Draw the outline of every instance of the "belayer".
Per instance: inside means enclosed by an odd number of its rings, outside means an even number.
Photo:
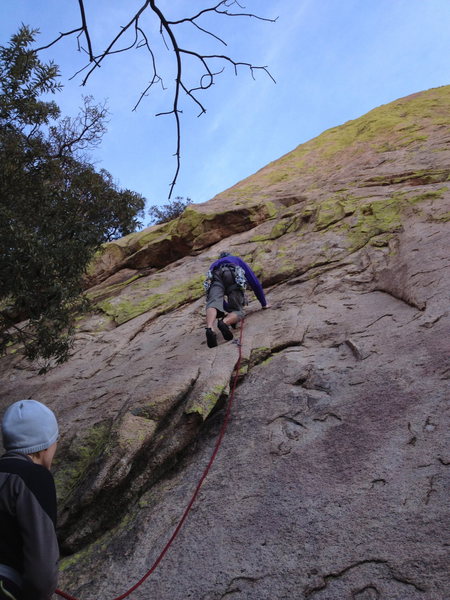
[[[37,401],[29,399],[16,402],[6,410],[2,422],[3,444],[6,452],[0,459],[0,600],[50,600],[57,585],[59,550],[55,529],[57,506],[55,484],[50,471],[59,433],[55,415],[48,407]]]
[[[206,335],[207,345],[211,348],[217,346],[217,336],[213,328],[214,323],[217,317],[217,326],[226,341],[233,340],[233,334],[230,327],[240,321],[244,316],[244,310],[245,298],[244,291],[248,286],[253,290],[263,309],[269,308],[262,286],[257,277],[248,264],[240,258],[232,255],[227,252],[222,252],[217,260],[211,264],[204,285],[206,293]]]

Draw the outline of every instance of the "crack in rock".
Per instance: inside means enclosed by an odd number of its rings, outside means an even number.
[[[313,418],[313,421],[325,422],[326,421],[329,419],[332,419],[342,422],[343,419],[338,415],[334,413],[326,413],[326,414],[320,417]]]
[[[284,419],[289,422],[301,427],[305,429],[307,429],[307,428],[304,424],[292,417],[287,414],[282,414],[284,415],[279,415],[267,422],[267,424],[271,424],[277,420],[280,419]]]
[[[368,354],[363,352],[353,340],[349,338],[350,339],[346,339],[344,343],[349,347],[353,354],[355,358],[359,361],[365,359],[363,358],[367,358]]]
[[[352,598],[355,600],[377,600],[381,597],[380,593],[376,587],[372,585],[368,585],[363,588],[352,593]]]
[[[412,299],[408,297],[403,296],[399,293],[394,290],[389,290],[385,288],[380,286],[375,286],[372,291],[378,291],[376,292],[384,293],[414,309],[418,310],[422,312],[426,309],[427,303],[426,301],[416,302]]]
[[[377,486],[382,486],[386,485],[386,480],[381,478],[379,479],[374,479],[372,482],[371,489],[373,489]]]
[[[228,587],[221,597],[222,598],[228,597],[233,594],[239,593],[240,594],[254,587],[253,585],[269,576],[267,575],[265,576],[257,577],[243,576],[237,577],[232,579],[228,586]]]
[[[434,487],[434,483],[437,478],[437,474],[431,475],[433,476],[428,477],[428,489],[426,495],[425,501],[425,505],[428,505],[430,501],[432,494],[433,494],[437,493],[437,489]]]
[[[382,587],[382,583],[386,584],[387,581],[396,582],[410,588],[419,593],[424,593],[426,590],[407,578],[397,573],[393,567],[389,565],[388,560],[378,559],[367,559],[355,563],[337,572],[330,573],[322,576],[322,581],[320,585],[313,587],[306,588],[304,591],[305,598],[322,598],[327,600],[348,597],[343,595],[344,588],[349,591],[358,584],[365,587],[360,588],[361,593],[371,587],[377,590]],[[365,582],[357,580],[370,578],[371,581]],[[379,580],[380,584],[377,586],[373,579]],[[326,591],[326,597],[321,593]],[[343,585],[334,585],[339,583]],[[371,597],[367,596],[367,600]]]

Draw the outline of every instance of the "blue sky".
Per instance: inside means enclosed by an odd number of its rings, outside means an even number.
[[[244,0],[245,11],[279,19],[274,24],[253,19],[220,17],[203,23],[227,41],[227,48],[193,28],[183,27],[179,37],[185,47],[202,48],[208,53],[227,54],[237,60],[268,66],[276,84],[262,72],[257,73],[254,80],[246,69],[240,69],[237,78],[230,66],[201,98],[208,112],[198,118],[198,109],[183,98],[181,170],[173,196],[189,197],[195,202],[204,202],[325,130],[360,116],[376,107],[412,93],[450,83],[450,0]],[[159,71],[165,74],[165,90],[155,88],[134,113],[133,108],[150,77],[150,63],[143,49],[114,56],[81,88],[81,78],[69,79],[86,62],[84,54],[76,51],[76,38],[67,38],[41,56],[46,60],[52,58],[61,68],[64,90],[55,98],[65,115],[75,115],[83,95],[93,95],[97,103],[107,99],[111,114],[107,132],[101,146],[91,156],[98,168],[106,168],[120,186],[141,193],[150,205],[166,203],[175,167],[175,131],[173,117],[154,117],[157,112],[170,110],[174,70],[173,58],[162,44],[155,21],[146,19],[146,29],[158,53]],[[39,41],[43,44],[61,32],[79,26],[78,0],[1,0],[0,43],[4,45],[22,22],[41,30]],[[101,51],[119,27],[129,21],[133,8],[142,6],[144,0],[84,0],[95,48]],[[181,17],[215,4],[216,0],[161,0],[157,3],[169,17]],[[195,73],[195,67],[187,66],[186,74]]]

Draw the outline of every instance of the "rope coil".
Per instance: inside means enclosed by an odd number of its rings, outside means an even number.
[[[240,367],[242,359],[242,341],[243,337],[244,319],[241,323],[239,342],[237,344],[239,352],[238,357],[235,367],[235,374],[227,404],[226,413],[210,459],[201,476],[193,494],[179,522],[165,546],[150,568],[139,581],[123,594],[112,600],[123,600],[127,597],[145,582],[148,577],[154,572],[166,554],[180,531],[184,523],[187,518],[205,480],[213,464],[221,444],[230,419],[235,390],[239,376]],[[55,593],[63,598],[67,600],[78,600],[77,598],[56,588]]]

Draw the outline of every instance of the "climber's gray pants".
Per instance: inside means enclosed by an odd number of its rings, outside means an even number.
[[[219,319],[223,317],[225,313],[234,312],[241,319],[245,317],[244,308],[244,294],[242,290],[236,286],[233,274],[230,269],[226,268],[214,269],[212,282],[207,295],[206,308],[214,308],[217,310]],[[226,297],[226,305],[223,304]]]

